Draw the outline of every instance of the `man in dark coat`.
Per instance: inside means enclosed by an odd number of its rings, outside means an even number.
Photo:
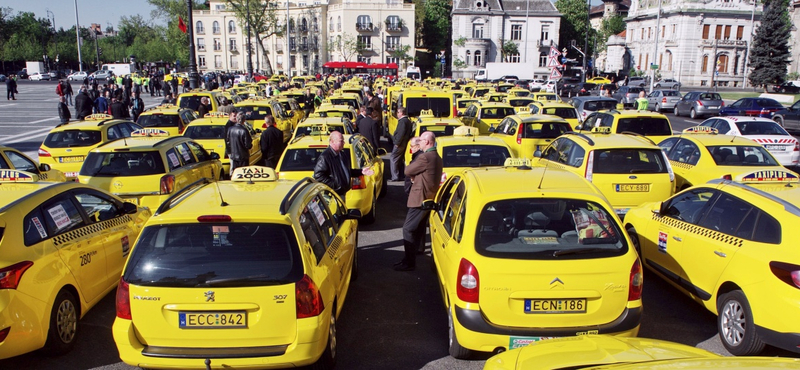
[[[265,118],[265,124],[267,127],[261,134],[260,147],[263,158],[266,167],[276,168],[277,165],[284,148],[283,132],[276,127],[275,118],[271,115],[267,115]]]
[[[362,105],[359,109],[359,113],[356,118],[355,121],[355,132],[359,132],[360,122],[361,122],[363,118],[367,117],[367,107]]]
[[[393,144],[393,148],[390,159],[390,167],[391,181],[403,181],[404,161],[405,152],[408,141],[412,134],[412,125],[410,121],[406,116],[407,108],[400,106],[397,110],[398,123],[392,138]]]
[[[134,91],[131,100],[131,111],[132,117],[134,122],[138,120],[139,115],[144,111],[145,104],[142,99],[141,100],[139,91]]]
[[[16,100],[15,95],[17,92],[17,88],[16,77],[14,76],[9,76],[6,81],[7,89],[7,100]]]
[[[245,126],[245,115],[242,113],[238,113],[236,119],[236,125],[234,125],[227,131],[227,136],[229,144],[230,172],[232,174],[235,168],[247,166],[250,164],[250,150],[252,147],[252,138],[249,132]]]
[[[82,120],[86,117],[92,114],[92,109],[93,105],[91,99],[88,95],[86,91],[86,86],[80,88],[80,92],[76,95],[75,100],[76,117],[78,120]]]
[[[60,100],[58,104],[58,112],[61,124],[62,123],[66,123],[70,121],[71,115],[69,108],[66,103],[66,99],[65,96],[62,96],[58,99]]]
[[[113,101],[110,107],[111,115],[116,119],[120,119],[129,118],[128,108],[122,100],[122,96],[116,96]]]
[[[377,155],[377,150],[378,150],[380,141],[379,126],[377,119],[378,112],[374,110],[371,111],[371,116],[363,117],[358,125],[358,132],[365,137],[372,147],[373,153]]]
[[[351,187],[351,178],[363,175],[369,176],[374,173],[372,169],[368,168],[352,170],[350,164],[350,158],[346,158],[342,151],[344,144],[344,139],[342,133],[335,131],[330,134],[329,141],[329,146],[319,156],[315,165],[313,178],[317,181],[326,184],[344,199],[347,192]]]
[[[211,108],[211,106],[208,98],[206,97],[202,97],[199,105],[197,111],[200,118],[204,117],[206,114],[210,112]]]

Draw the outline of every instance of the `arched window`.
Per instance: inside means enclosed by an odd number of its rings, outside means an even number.
[[[727,54],[723,54],[718,57],[718,63],[719,69],[717,70],[721,73],[728,73],[729,56]]]
[[[671,51],[667,51],[667,57],[668,55],[667,64],[667,71],[672,71],[673,69],[673,55]]]
[[[204,28],[202,21],[197,21],[196,24],[196,32],[199,34],[203,34],[205,33]]]
[[[703,73],[707,72],[708,64],[708,55],[704,55],[702,60],[701,71]]]
[[[314,17],[312,26],[313,30],[311,31],[315,32],[319,32],[318,19],[317,17]]]
[[[465,59],[465,64],[469,66],[470,65],[471,53],[468,49],[466,52]]]
[[[301,32],[306,32],[308,29],[308,23],[306,19],[304,18],[302,18],[301,23]]]
[[[289,21],[289,31],[290,33],[294,33],[295,31],[295,24],[294,20],[290,18]]]
[[[228,23],[228,33],[236,33],[236,26],[234,21],[232,20],[231,19]]]
[[[482,64],[482,60],[481,51],[477,50],[479,51],[475,51],[474,56],[474,65],[478,67],[480,67]]]
[[[341,16],[338,16],[337,21],[337,31],[339,31],[339,33],[342,29]]]
[[[333,17],[330,17],[329,24],[329,29],[332,33],[334,30],[334,22]]]
[[[220,32],[220,26],[218,22],[216,21],[214,21],[212,25],[212,30],[214,34],[219,34]]]

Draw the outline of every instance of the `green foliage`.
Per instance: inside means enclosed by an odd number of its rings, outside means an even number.
[[[407,62],[415,60],[415,57],[409,54],[410,49],[410,45],[402,45],[389,52],[391,56],[399,59],[405,62]]]
[[[463,47],[465,46],[466,41],[466,37],[463,37],[463,36],[459,38],[453,41],[453,42],[456,46]]]
[[[424,15],[422,19],[417,18],[417,23],[421,24],[422,44],[434,53],[439,53],[440,50],[445,50],[449,49],[451,38],[451,16],[452,4],[447,0],[428,0],[423,3],[424,11]]]
[[[792,81],[799,80],[800,78],[800,73],[796,72],[791,72],[787,74],[786,78],[788,81]]]
[[[463,69],[468,67],[468,66],[464,60],[460,57],[455,57],[455,58],[453,61],[453,68],[456,69]]]
[[[243,33],[249,23],[251,31],[256,40],[257,44],[263,45],[263,40],[273,35],[282,36],[285,30],[280,25],[276,7],[272,3],[268,2],[241,0],[227,0],[226,3],[240,21],[239,26]],[[268,54],[262,54],[265,61],[265,69],[267,74],[272,74],[272,69]],[[265,51],[265,48],[254,48],[254,50],[260,50]]]
[[[587,17],[588,11],[587,2],[584,0],[556,0],[555,5],[557,9],[562,15],[559,37],[559,49],[566,47],[569,49],[568,55],[571,57],[576,57],[580,55],[570,47],[571,40],[576,40],[576,47],[582,50],[587,56],[592,54],[592,45],[589,45],[589,51],[583,50],[586,35],[588,31],[590,40],[596,31],[590,28]]]
[[[509,57],[515,55],[519,55],[518,46],[513,41],[508,40],[503,43],[501,39],[501,59],[506,62],[509,62]]]
[[[433,73],[433,77],[442,77],[443,66],[442,65],[440,61],[436,61],[434,67]]]
[[[749,76],[750,83],[754,86],[762,86],[766,89],[768,84],[779,84],[786,80],[787,68],[790,61],[789,41],[792,24],[788,14],[788,0],[771,0],[765,4],[765,8],[761,20],[761,24],[756,30],[752,45],[749,66],[752,70]]]
[[[626,29],[626,24],[623,17],[620,15],[614,15],[608,18],[603,19],[598,35],[598,49],[602,50],[606,50],[606,45],[608,38],[621,32]]]

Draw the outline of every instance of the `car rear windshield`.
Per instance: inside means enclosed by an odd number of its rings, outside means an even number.
[[[138,118],[137,123],[143,127],[180,127],[180,119],[178,115],[153,114],[151,115],[143,115]]]
[[[645,90],[641,87],[629,87],[627,93],[630,94],[638,94]]]
[[[478,101],[476,100],[461,100],[457,102],[457,107],[460,108],[466,108],[469,104]]]
[[[448,146],[443,149],[443,167],[472,167],[495,166],[502,166],[507,158],[512,157],[507,148],[501,146],[491,145],[463,145],[459,146]]]
[[[348,105],[355,109],[356,109],[360,108],[357,106],[357,100],[355,99],[343,99],[331,98],[333,99],[329,99],[332,105]]]
[[[135,152],[90,153],[86,158],[80,171],[80,175],[85,176],[109,177],[112,176],[141,176],[158,174],[162,174],[166,172],[162,159],[159,152],[155,151]]]
[[[272,108],[268,106],[240,106],[242,107],[237,107],[239,111],[245,114],[247,120],[262,120],[268,115],[272,115]]]
[[[702,93],[704,94],[700,94],[698,99],[703,101],[722,100],[721,96],[719,94],[715,93]]]
[[[477,252],[484,256],[493,258],[550,260],[557,259],[583,259],[616,256],[626,253],[627,245],[620,229],[608,212],[599,204],[583,200],[550,198],[523,199],[502,200],[488,203],[483,209],[479,218],[476,231],[475,246]]]
[[[636,117],[632,118],[623,118],[619,119],[616,132],[619,133],[626,132],[632,132],[647,136],[650,135],[661,136],[668,135],[672,135],[672,131],[669,122],[666,118],[656,117]]]
[[[712,157],[717,165],[726,166],[780,166],[764,147],[760,146],[708,146],[707,148],[712,155]]]
[[[771,121],[736,121],[737,126],[742,135],[790,135],[781,127],[775,122]]]
[[[186,128],[184,135],[191,138],[200,140],[205,139],[225,139],[226,135],[225,125],[201,125],[197,126],[190,126]]]
[[[588,101],[584,103],[584,110],[595,112],[593,111],[615,109],[618,103],[616,101],[606,100],[600,101]]]
[[[311,148],[289,149],[285,151],[280,167],[278,170],[279,172],[288,171],[313,171],[319,156],[327,147],[321,147],[319,148]],[[348,148],[342,149],[342,154],[348,157],[350,156]]]
[[[603,150],[594,150],[594,158],[593,173],[598,174],[640,174],[667,173],[668,171],[662,152],[658,149],[607,149]]]
[[[461,126],[453,125],[429,125],[425,126],[421,126],[419,132],[420,130],[420,135],[425,132],[432,132],[436,137],[447,136],[451,136],[454,134],[454,130]]]
[[[531,99],[512,99],[508,101],[509,105],[513,107],[519,107],[526,106],[532,103],[534,101]]]
[[[679,92],[674,90],[662,90],[662,95],[664,96],[679,97],[681,96]]]
[[[481,111],[481,118],[488,119],[497,119],[504,118],[507,116],[516,114],[515,109],[508,107],[490,107],[488,108],[483,108]]]
[[[325,110],[327,111],[319,111],[315,112],[318,113],[320,117],[345,117],[351,121],[355,119],[353,112],[349,111],[348,111],[347,111]]]
[[[178,287],[228,287],[282,285],[299,281],[303,275],[303,266],[292,226],[262,223],[193,223],[189,224],[173,224],[149,226],[142,231],[128,263],[124,278],[128,283],[143,286]]]
[[[575,108],[543,108],[538,114],[543,114],[554,115],[562,118],[569,119],[577,119],[577,114]]]
[[[321,125],[307,125],[303,126],[298,126],[295,130],[295,137],[299,137],[305,135],[320,134],[321,129],[320,131]],[[325,125],[327,128],[327,134],[331,133],[335,131],[345,134],[343,125]]]
[[[771,108],[781,108],[782,110],[783,106],[780,103],[773,99],[756,99],[756,106]]]
[[[545,122],[547,123],[529,123],[525,125],[524,138],[546,138],[550,139],[555,138],[567,132],[571,131],[571,126],[567,123]]]
[[[434,117],[450,117],[452,113],[451,110],[451,103],[450,98],[440,97],[410,97],[405,99],[405,101],[407,112],[407,116],[412,117],[419,117],[422,110],[432,110]]]
[[[44,145],[49,148],[66,148],[91,146],[100,143],[102,139],[102,135],[100,131],[65,130],[48,134],[44,141]]]
[[[182,108],[189,108],[193,110],[197,111],[201,100],[203,96],[191,95],[182,95],[179,99],[179,106]]]

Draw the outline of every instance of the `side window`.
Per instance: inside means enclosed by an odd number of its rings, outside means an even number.
[[[45,221],[41,209],[38,207],[26,216],[23,221],[23,228],[24,242],[26,246],[30,246],[43,240],[49,237],[49,235],[45,227]]]
[[[88,216],[91,223],[106,221],[122,215],[124,213],[116,202],[92,192],[81,192],[74,195]]]
[[[177,168],[180,168],[182,165],[174,148],[170,148],[172,149],[167,150],[166,155],[167,153],[167,160],[169,167],[170,171],[171,171]]]
[[[118,139],[123,137],[118,127],[120,125],[114,125],[116,126],[109,127],[107,130],[107,137],[109,141]]]
[[[596,124],[600,114],[594,113],[588,116],[584,121],[583,129],[591,129],[592,127],[596,127]]]
[[[556,140],[548,146],[543,153],[542,157],[547,160],[556,161],[558,158],[558,153],[557,146],[560,145],[560,144],[562,140]]]
[[[696,165],[698,161],[700,156],[700,152],[699,148],[695,144],[688,140],[682,139],[674,147],[669,155],[669,160],[678,162],[685,163],[692,165]]]
[[[329,191],[324,191],[320,193],[320,195],[325,203],[333,218],[333,221],[338,231],[344,221],[347,214],[347,209],[345,205]]]
[[[198,144],[194,142],[188,142],[186,143],[192,152],[199,162],[202,162],[207,161],[211,159],[207,152]]]
[[[782,232],[780,223],[776,219],[761,210],[760,213],[752,240],[763,243],[777,244],[781,244],[781,234]]]
[[[325,205],[319,197],[314,197],[306,207],[310,210],[314,221],[319,228],[322,237],[326,246],[330,244],[333,240],[336,232],[334,228],[333,223]]]
[[[454,226],[453,239],[459,242],[461,241],[463,234],[465,222],[464,221],[465,216],[467,207],[466,204],[466,199],[464,196],[462,202],[457,220]]]
[[[570,153],[567,165],[578,168],[582,166],[586,154],[585,149],[578,145],[574,145],[571,153]]]
[[[445,215],[445,211],[451,197],[454,186],[460,183],[460,177],[456,176],[446,182],[442,188],[439,193],[441,195],[438,200],[439,205],[439,209],[437,213],[440,219],[444,219]]]
[[[601,114],[600,116],[599,114],[599,123],[598,127],[611,127],[613,126],[614,118],[612,115],[605,114]]]
[[[731,129],[729,121],[717,119],[716,125],[714,126],[718,131],[719,134],[727,134]]]
[[[567,139],[560,141],[558,148],[558,157],[556,161],[563,164],[568,164],[569,156],[572,149],[575,144],[573,141]]]
[[[716,124],[718,120],[716,119],[710,119],[703,122],[702,122],[700,126],[709,127],[715,127],[715,122]]]
[[[707,214],[700,222],[699,226],[714,230],[730,235],[735,235],[742,221],[747,221],[746,217],[753,207],[749,204],[739,199],[728,194],[721,194],[718,201],[716,201]],[[749,227],[751,231],[754,225],[750,223]],[[749,225],[743,225],[746,229]]]
[[[38,173],[38,169],[35,163],[16,152],[10,151],[6,151],[5,153],[9,160],[12,164],[16,170],[27,171],[27,172]],[[0,158],[0,162],[2,162],[2,158]],[[6,167],[0,167],[1,168],[8,168]]]
[[[445,216],[443,222],[444,227],[448,234],[452,235],[454,229],[454,225],[456,217],[459,211],[465,195],[465,186],[462,181],[457,187],[446,209]]]
[[[305,238],[316,258],[318,264],[324,255],[326,250],[325,243],[322,238],[318,224],[315,220],[317,218],[308,206],[307,206],[300,215],[299,222]]]
[[[1,155],[0,158],[0,169],[10,169],[10,167],[8,163],[6,161]]]
[[[675,145],[678,142],[679,138],[669,138],[665,140],[658,144],[662,151],[669,156],[669,154],[671,150]]]
[[[363,141],[359,141],[353,144],[353,152],[355,156],[355,160],[356,168],[364,168],[369,166],[369,158],[367,153],[370,151]]]
[[[712,197],[716,194],[716,190],[705,188],[698,188],[681,194],[669,201],[664,207],[664,214],[661,216],[669,217],[693,224],[697,224]]]
[[[537,105],[533,104],[531,105],[530,106],[530,110],[531,114],[538,114],[539,112],[539,107]]]
[[[180,155],[184,163],[188,165],[189,164],[196,163],[197,161],[193,156],[185,142],[177,145],[176,144],[175,148]]]
[[[79,210],[76,206],[71,195],[63,194],[57,197],[52,201],[48,203],[43,207],[44,211],[45,221],[48,235],[52,236],[75,229],[86,225]]]
[[[136,129],[129,124],[125,123],[115,126],[118,127],[123,137],[130,137],[132,132]]]

